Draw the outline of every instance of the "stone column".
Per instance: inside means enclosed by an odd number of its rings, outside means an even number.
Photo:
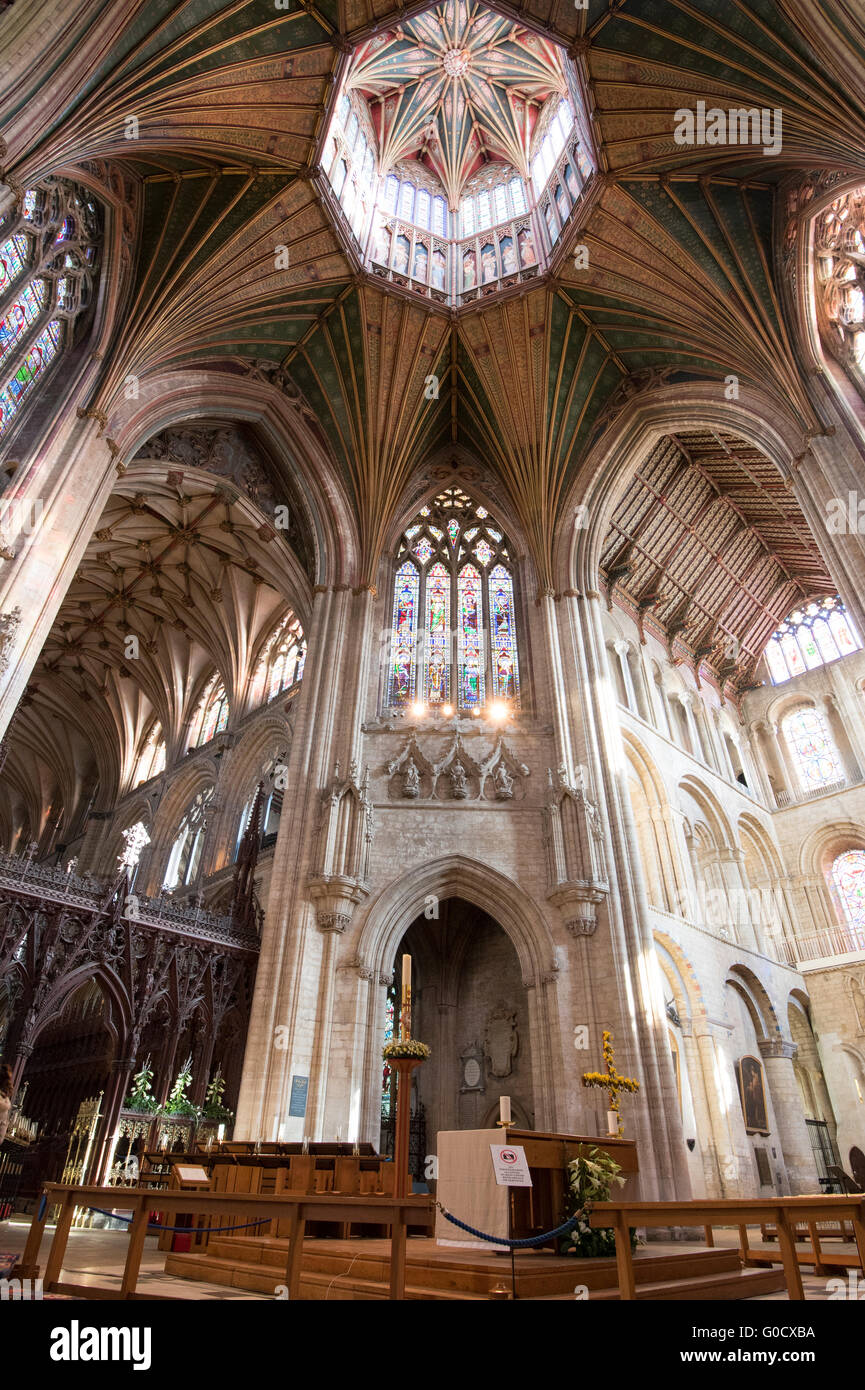
[[[714,1028],[705,1020],[695,1020],[694,1035],[700,1059],[703,1081],[711,1122],[710,1144],[721,1197],[732,1199],[754,1195],[756,1188],[751,1153],[737,1092],[734,1070],[728,1047],[728,1033],[719,1027]]]
[[[857,783],[862,776],[849,736],[846,722],[838,704],[837,697],[831,693],[825,693],[820,700],[822,711],[839,756],[843,776],[848,783]]]
[[[325,796],[339,763],[343,779],[358,751],[371,641],[372,594],[341,585],[316,588],[308,639],[308,655],[288,763],[287,782],[298,794],[284,807],[275,848],[269,897],[246,1050],[235,1131],[238,1138],[267,1137],[276,1115],[287,1116],[292,1074],[309,1077],[308,1110],[298,1129],[311,1137],[325,1126],[348,1129],[348,1110],[338,1120],[336,1095],[348,1089],[354,1063],[353,1021],[357,1009],[356,992],[347,991],[340,966],[355,956],[355,940],[347,925],[360,894],[350,885],[335,883],[331,894],[326,875],[318,878],[328,811]]]
[[[0,558],[0,737],[8,725],[117,478],[116,446],[101,436],[100,419],[77,419],[70,407],[32,461],[23,461],[4,495],[12,525],[4,528],[4,543],[13,558]]]
[[[615,705],[604,697],[605,648],[599,595],[567,591],[559,601],[558,642],[565,679],[566,707],[575,754],[587,770],[587,794],[594,800],[601,829],[608,894],[593,914],[573,915],[579,931],[580,959],[574,960],[573,946],[568,948],[568,978],[558,984],[564,1047],[572,1024],[585,1023],[592,1016],[613,1032],[619,1071],[639,1078],[642,1090],[622,1107],[626,1134],[636,1139],[641,1156],[640,1193],[646,1199],[689,1195],[690,1186],[662,996],[654,971],[646,965],[654,951],[648,902],[636,848],[637,841],[627,785],[626,762]],[[578,1018],[574,1007],[592,1011]],[[598,1060],[586,1056],[586,1070]]]
[[[818,1175],[803,1112],[801,1096],[792,1061],[798,1050],[796,1043],[778,1038],[760,1040],[759,1046],[778,1131],[778,1139],[782,1152],[792,1195],[820,1192]]]
[[[627,706],[635,714],[639,713],[632,673],[629,660],[629,642],[619,639],[613,645],[618,658],[625,690]]]

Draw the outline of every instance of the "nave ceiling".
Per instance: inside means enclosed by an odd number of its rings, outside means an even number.
[[[54,172],[84,178],[127,219],[121,300],[100,383],[87,405],[112,412],[128,377],[207,369],[302,399],[355,519],[359,582],[372,583],[413,477],[433,458],[475,456],[506,494],[542,588],[553,586],[553,544],[586,456],[630,389],[653,381],[714,383],[722,399],[725,379],[759,390],[804,442],[822,428],[797,366],[777,251],[779,186],[810,170],[830,179],[865,171],[865,99],[852,78],[858,21],[849,4],[795,0],[590,0],[586,11],[565,0],[532,0],[495,9],[564,47],[581,71],[600,172],[561,239],[548,274],[456,313],[381,284],[357,267],[316,179],[316,161],[337,82],[353,46],[429,7],[392,7],[376,0],[306,0],[286,11],[258,0],[113,0],[82,5],[78,24],[65,11],[56,42],[25,62],[28,7],[15,6],[0,19],[11,59],[0,97],[2,174],[18,189]],[[166,637],[159,662],[147,655],[134,689],[143,712],[132,715],[89,637],[73,657],[61,636],[70,605],[103,598],[113,582],[93,543],[42,660],[56,662],[57,706],[96,689],[119,770],[137,722],[156,710],[167,717],[204,658],[232,663],[225,621],[254,625],[249,575],[231,564],[232,600],[190,634],[186,657]],[[668,578],[668,612],[651,600],[659,626],[721,669],[720,649],[732,626],[748,657],[729,677],[741,686],[753,673],[753,649],[788,601],[783,582],[753,609],[743,592],[705,603],[682,566]],[[673,113],[700,100],[724,107],[750,104],[783,108],[783,151],[770,160],[749,148],[676,146]],[[806,546],[790,585],[825,592],[826,576]],[[58,773],[79,737],[73,718],[50,753]],[[638,605],[654,592],[648,573],[634,580]],[[685,628],[672,594],[681,589],[692,605]],[[274,269],[274,246],[288,247],[289,268]],[[108,510],[130,507],[124,479]],[[575,245],[588,247],[588,269],[574,268]],[[423,389],[431,373],[440,380],[437,400]],[[130,115],[137,119],[137,139],[125,138]],[[165,513],[158,486],[150,507]]]

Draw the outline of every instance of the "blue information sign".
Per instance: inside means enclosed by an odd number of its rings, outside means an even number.
[[[293,1075],[291,1082],[290,1103],[288,1113],[290,1117],[305,1117],[309,1082],[309,1076]]]

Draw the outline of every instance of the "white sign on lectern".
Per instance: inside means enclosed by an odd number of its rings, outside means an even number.
[[[523,1146],[512,1145],[491,1144],[490,1148],[497,1185],[531,1187],[532,1182]]]

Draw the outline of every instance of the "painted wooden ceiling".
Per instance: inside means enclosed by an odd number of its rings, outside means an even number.
[[[598,161],[597,185],[547,277],[454,315],[355,272],[312,177],[337,86],[357,50],[367,92],[390,90],[390,60],[402,61],[406,79],[429,30],[429,5],[390,6],[385,0],[297,0],[288,11],[253,0],[111,0],[84,7],[78,28],[67,19],[60,40],[10,67],[0,89],[4,174],[21,186],[54,170],[76,171],[107,190],[116,170],[137,184],[140,196],[133,250],[134,280],[94,404],[110,405],[126,377],[184,365],[281,368],[310,403],[358,520],[365,581],[373,581],[383,545],[415,471],[441,449],[462,444],[497,474],[524,532],[541,585],[552,584],[552,541],[569,490],[625,379],[658,368],[670,380],[723,382],[731,374],[767,393],[806,435],[817,428],[782,311],[774,237],[777,187],[803,170],[865,171],[865,99],[850,58],[858,40],[855,12],[823,0],[591,0],[584,11],[568,0],[537,0],[497,5],[491,31],[514,22],[533,38],[502,40],[517,49],[539,99],[553,77],[550,40],[564,44],[581,73]],[[756,105],[783,111],[783,150],[771,159],[752,147],[680,146],[673,139],[674,113],[699,101],[722,107]],[[466,171],[465,128],[448,154],[453,179]],[[497,155],[511,157],[516,126],[499,126]],[[16,6],[0,20],[21,37],[28,20]],[[415,139],[408,107],[388,138]],[[571,252],[577,240],[589,249],[589,267],[577,271]],[[274,244],[289,247],[290,269],[274,270]],[[437,400],[423,392],[430,372],[441,379]]]
[[[565,95],[566,85],[559,46],[524,26],[516,24],[474,0],[450,0],[369,38],[354,53],[344,88],[365,98],[378,142],[380,168],[387,172],[397,160],[415,156],[438,176],[451,207],[456,208],[467,181],[487,165],[497,163],[515,167],[526,181],[530,171],[530,148],[536,125],[545,104]]]

